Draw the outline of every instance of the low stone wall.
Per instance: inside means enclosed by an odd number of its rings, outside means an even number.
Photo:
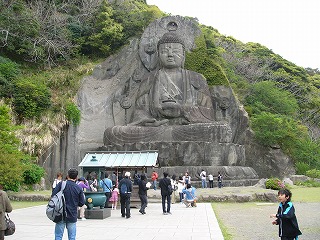
[[[238,193],[240,194],[231,194],[213,195],[215,194],[209,195],[202,195],[198,197],[198,201],[201,202],[253,202],[257,201],[270,202],[277,202],[277,194],[275,193],[260,193],[246,194],[242,194]]]
[[[216,187],[212,188],[206,188],[204,189],[200,188],[196,188],[196,194],[199,202],[253,202],[257,201],[266,202],[278,202],[278,197],[277,195],[278,191],[251,186],[245,187],[224,187],[220,189]],[[26,194],[9,192],[8,195],[11,201],[50,201],[50,195],[46,194],[37,193],[31,194]],[[161,202],[161,192],[159,188],[155,191],[152,189],[148,190],[148,196],[149,202]],[[176,200],[179,201],[179,195],[176,191]]]
[[[30,202],[37,201],[49,201],[51,196],[47,194],[30,194],[12,193],[8,193],[8,196],[10,200],[15,201],[32,201]]]
[[[266,202],[278,202],[278,194],[277,196],[278,191],[251,186],[252,187],[234,187],[212,188],[204,188],[206,189],[198,188],[196,190],[196,195],[198,198],[198,202],[253,202],[257,201]],[[148,196],[149,202],[156,202],[161,201],[161,193],[159,189],[155,191],[151,189],[148,192]],[[179,201],[179,195],[176,191],[176,200]]]

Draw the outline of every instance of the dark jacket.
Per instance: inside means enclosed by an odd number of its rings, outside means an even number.
[[[171,181],[170,179],[166,177],[167,178],[164,178],[160,179],[159,184],[160,189],[161,187],[161,195],[170,195],[168,191],[168,186],[171,185]]]
[[[139,180],[138,183],[139,189],[138,194],[141,195],[147,195],[147,190],[150,189],[146,187],[146,181],[144,180]]]
[[[5,230],[6,228],[5,218],[5,214],[6,212],[8,213],[12,211],[12,207],[10,201],[6,192],[2,190],[0,190],[0,230]]]
[[[302,234],[299,229],[297,219],[295,215],[295,210],[293,205],[291,202],[287,202],[284,204],[280,203],[276,217],[277,217],[277,225],[279,225],[279,237],[295,237]]]
[[[67,215],[65,220],[68,222],[75,222],[77,221],[77,217],[78,207],[82,207],[85,203],[83,189],[82,191],[81,187],[71,180],[67,180],[67,183],[65,188],[63,192],[66,200],[66,211]],[[59,192],[61,188],[62,182],[60,182],[54,190],[52,194],[52,196]]]
[[[119,183],[119,188],[120,194],[122,194],[121,191],[121,187],[124,183],[125,184],[127,185],[127,189],[128,193],[131,193],[132,191],[132,183],[130,179],[126,177],[122,179],[121,180]]]

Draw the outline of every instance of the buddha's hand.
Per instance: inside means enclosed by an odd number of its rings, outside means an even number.
[[[146,123],[145,126],[156,127],[166,124],[169,120],[167,119],[162,120],[156,121],[152,123]]]
[[[181,116],[182,108],[182,106],[180,104],[173,101],[163,102],[160,109],[158,109],[159,113],[164,117],[169,118],[177,118]]]

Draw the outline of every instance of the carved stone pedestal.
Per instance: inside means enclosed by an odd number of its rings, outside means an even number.
[[[93,209],[89,209],[91,210],[85,209],[85,218],[88,219],[104,219],[111,216],[111,208],[105,208],[101,209],[99,208],[95,208]]]

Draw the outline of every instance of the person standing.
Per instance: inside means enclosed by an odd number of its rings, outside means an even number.
[[[118,199],[119,193],[119,188],[118,190],[117,186],[114,185],[113,188],[111,195],[111,198],[108,200],[110,201],[112,206],[111,205],[112,210],[116,210],[117,206]]]
[[[185,187],[184,180],[183,182],[183,177],[181,176],[179,176],[178,185],[178,189],[180,202],[181,204],[184,198],[184,193],[182,191]]]
[[[116,172],[114,171],[111,175],[111,179],[113,186],[117,186],[118,184]]]
[[[270,217],[273,218],[277,218],[271,222],[274,225],[279,225],[279,237],[283,240],[293,240],[298,239],[298,236],[302,234],[300,230],[299,229],[297,219],[295,213],[295,209],[291,201],[292,193],[287,189],[280,189],[278,193],[278,198],[280,202],[280,204],[278,208],[277,214],[271,214]]]
[[[127,219],[131,217],[130,210],[130,200],[132,189],[132,183],[130,179],[130,172],[126,172],[125,174],[125,178],[124,178],[119,182],[120,196],[121,211],[121,215],[122,217],[126,217]]]
[[[65,228],[67,228],[68,234],[68,240],[76,240],[76,227],[78,208],[83,206],[85,202],[84,195],[83,191],[80,186],[76,184],[78,174],[78,170],[74,168],[70,168],[68,172],[67,180],[66,185],[64,190],[66,213],[65,219],[55,224],[55,240],[62,240]],[[56,195],[60,190],[62,185],[61,181],[54,190],[52,196]]]
[[[212,174],[210,173],[208,176],[209,184],[209,188],[213,188],[213,183],[214,179]]]
[[[9,199],[7,194],[3,189],[2,185],[0,185],[0,240],[4,240],[4,235],[6,228],[5,217],[5,213],[8,213],[12,211],[12,207]]]
[[[138,170],[135,170],[134,177],[134,183],[132,184],[137,185],[138,185],[138,183],[140,179],[141,176],[140,175],[137,171]]]
[[[220,172],[218,172],[218,176],[217,179],[218,183],[218,187],[221,188],[222,186],[222,174],[221,176]]]
[[[105,177],[102,181],[101,179],[99,184],[102,189],[103,187],[103,192],[105,193],[106,199],[106,200],[104,208],[108,208],[109,199],[110,199],[113,186],[112,181],[107,177],[109,176],[107,172],[105,173]]]
[[[139,211],[142,215],[146,214],[145,209],[146,208],[148,203],[147,198],[147,191],[149,188],[147,186],[146,178],[145,174],[141,174],[140,179],[138,182],[139,190],[138,192],[141,203],[141,207]]]
[[[187,171],[184,176],[183,177],[183,178],[185,185],[190,184],[191,184],[191,178],[188,173]]]
[[[156,190],[157,189],[157,185],[158,173],[154,170],[151,176],[151,180],[153,181],[153,189]]]
[[[202,169],[201,173],[200,173],[202,185],[202,188],[207,188],[206,177],[206,171]]]
[[[62,178],[63,176],[61,172],[58,172],[56,178],[53,183],[52,186],[52,190],[53,192],[55,188],[62,180]]]
[[[88,190],[90,191],[90,187],[88,182],[84,177],[80,177],[78,180],[77,184],[80,186],[83,191],[84,192]],[[85,205],[82,205],[84,206],[78,208],[79,210],[79,216],[81,220],[86,220],[85,215]]]
[[[171,195],[171,202],[172,204],[176,203],[176,195],[177,185],[176,176],[174,173],[171,178],[171,183],[173,191]]]
[[[170,208],[171,206],[171,198],[170,194],[168,190],[168,186],[171,185],[171,181],[168,177],[168,173],[164,172],[163,175],[164,176],[159,182],[159,186],[161,190],[162,203],[162,207],[163,213],[164,215],[171,214]],[[166,206],[166,201],[167,203],[167,209]]]

